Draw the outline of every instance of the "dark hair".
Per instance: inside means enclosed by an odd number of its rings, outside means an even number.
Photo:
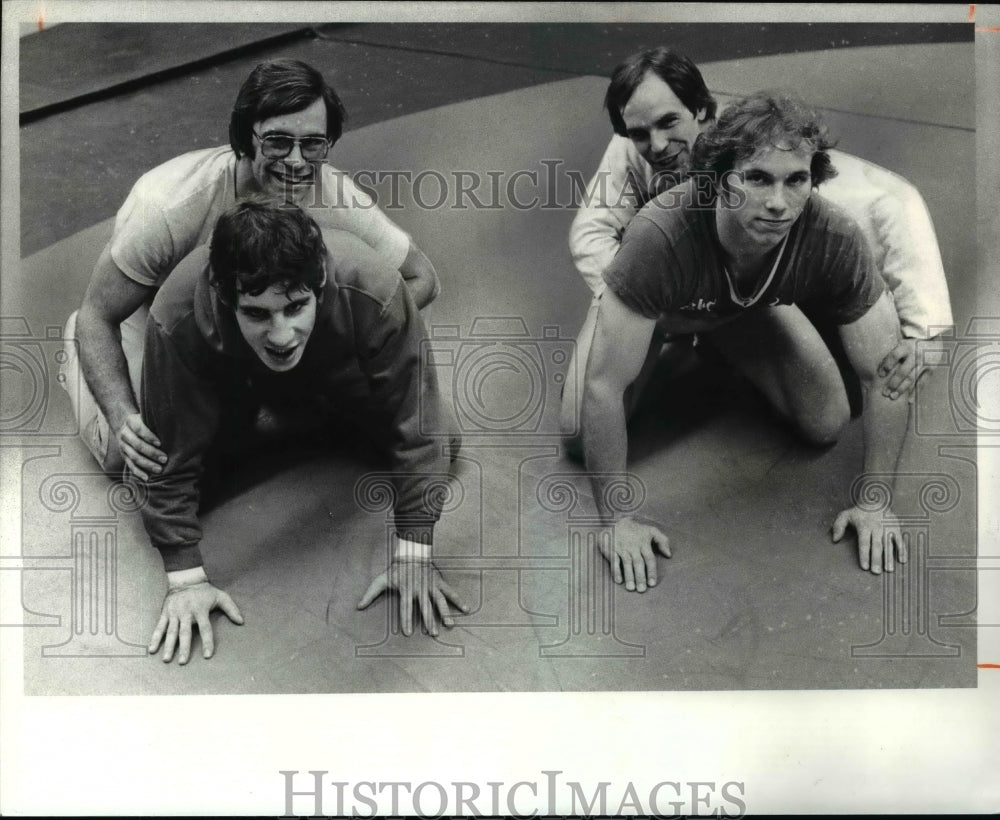
[[[761,91],[742,98],[727,108],[713,125],[699,136],[693,148],[691,173],[719,181],[740,162],[748,159],[767,145],[795,150],[803,141],[814,148],[810,169],[813,187],[837,175],[827,151],[836,144],[830,137],[828,128],[820,113],[798,98],[778,92]]]
[[[213,231],[209,249],[210,281],[224,303],[235,308],[238,293],[257,296],[273,285],[284,285],[289,292],[305,287],[320,295],[324,284],[326,248],[318,225],[297,206],[285,203],[280,204],[261,199],[247,199],[220,216]]]
[[[347,116],[344,106],[334,89],[326,83],[321,73],[304,62],[288,59],[278,59],[258,64],[240,88],[230,119],[229,132],[230,143],[237,157],[247,156],[254,158],[252,131],[254,123],[271,117],[300,111],[322,97],[326,108],[326,135],[333,145],[341,137]]]
[[[627,136],[627,129],[622,116],[622,110],[648,73],[652,72],[669,85],[676,96],[697,119],[699,110],[705,109],[707,121],[711,121],[715,117],[717,105],[707,87],[697,66],[686,56],[662,46],[632,55],[614,69],[605,98],[605,102],[614,132],[621,136]]]

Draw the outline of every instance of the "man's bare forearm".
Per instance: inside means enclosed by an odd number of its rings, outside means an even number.
[[[77,337],[80,347],[80,360],[84,378],[112,430],[120,429],[126,417],[138,412],[138,405],[129,380],[127,362],[121,343],[120,329],[100,316],[85,303],[79,311],[77,322]]]
[[[608,502],[608,491],[616,476],[625,476],[627,464],[627,432],[623,398],[621,392],[602,386],[591,386],[585,391],[582,411],[583,443],[586,465],[590,477],[598,511],[604,523],[612,523],[616,517],[616,512]]]
[[[892,400],[882,394],[882,379],[874,378],[863,382],[865,397],[865,408],[863,416],[864,444],[863,473],[867,475],[877,474],[892,475],[896,473],[907,429],[910,404],[902,399]]]
[[[863,473],[892,475],[896,472],[908,424],[909,404],[899,397],[894,400],[882,393],[887,385],[887,377],[878,375],[879,364],[886,354],[898,343],[900,336],[898,319],[891,295],[885,291],[865,314],[853,323],[842,328],[841,333],[849,360],[861,380],[865,403],[863,416],[864,444]]]

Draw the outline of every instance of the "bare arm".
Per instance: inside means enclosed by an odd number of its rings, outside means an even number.
[[[858,320],[841,328],[841,334],[849,360],[861,379],[865,395],[864,430],[864,470],[866,474],[893,473],[896,469],[906,430],[909,406],[904,402],[893,402],[882,390],[884,379],[877,374],[877,369],[883,357],[901,338],[898,319],[891,295],[886,293]]]
[[[890,293],[884,293],[865,315],[840,331],[849,360],[861,379],[865,398],[864,421],[864,452],[862,482],[869,476],[895,475],[907,428],[909,406],[907,402],[895,401],[885,394],[883,387],[884,378],[877,375],[880,360],[900,339],[899,321]],[[852,507],[838,514],[833,527],[834,540],[839,541],[849,524],[855,528],[858,539],[859,563],[863,569],[879,573],[884,565],[886,570],[893,570],[893,542],[899,560],[905,563],[906,553],[891,509],[869,512],[859,509],[852,498]],[[854,498],[864,497],[864,483]]]
[[[625,391],[639,374],[651,341],[655,323],[628,308],[609,288],[602,294],[593,343],[587,365],[581,411],[584,450],[587,469],[592,473],[592,483],[599,512],[606,523],[612,523],[616,517],[604,502],[610,474],[622,475],[626,472],[627,452],[626,420],[623,397]]]
[[[418,309],[422,309],[432,302],[440,293],[440,284],[435,270],[432,264],[425,254],[419,249],[411,238],[407,255],[399,269],[400,273],[407,285]]]
[[[157,462],[163,455],[155,435],[142,423],[137,402],[129,380],[126,358],[121,345],[120,324],[140,307],[150,295],[151,288],[139,284],[128,277],[116,266],[110,255],[110,248],[106,247],[97,262],[78,315],[77,326],[81,365],[86,382],[116,436],[123,455],[131,468],[144,478],[148,472],[160,470]]]
[[[624,391],[637,377],[645,360],[656,322],[630,310],[609,288],[601,296],[593,344],[588,361],[581,409],[584,453],[600,517],[610,530],[602,536],[601,551],[610,564],[616,583],[624,583],[627,590],[643,592],[657,582],[654,546],[669,557],[668,538],[657,527],[641,523],[630,517],[621,517],[612,502],[611,493],[616,482],[626,481],[627,437]]]

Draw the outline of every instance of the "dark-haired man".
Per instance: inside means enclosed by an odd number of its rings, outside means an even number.
[[[734,103],[694,145],[692,179],[652,199],[630,222],[619,251],[603,273],[607,286],[597,303],[592,346],[586,366],[581,413],[584,455],[600,513],[609,531],[602,549],[617,582],[640,593],[656,583],[655,548],[669,556],[669,538],[657,527],[617,513],[609,504],[608,482],[625,474],[627,445],[625,393],[641,371],[657,326],[669,333],[697,333],[752,382],[806,441],[821,445],[834,442],[850,416],[839,368],[804,310],[835,324],[864,391],[864,475],[894,473],[906,427],[909,406],[888,396],[877,368],[901,338],[897,313],[858,226],[812,191],[836,174],[828,154],[828,131],[817,113],[797,100],[761,93]],[[837,516],[832,530],[838,541],[849,526],[857,530],[859,565],[876,573],[907,559],[892,518],[851,506]]]
[[[162,470],[146,480],[147,499],[141,514],[151,542],[162,554],[169,587],[148,651],[155,652],[163,641],[163,659],[169,662],[177,648],[181,664],[189,659],[193,626],[199,627],[206,658],[215,651],[209,612],[218,606],[238,624],[243,618],[229,595],[211,584],[203,567],[198,509],[207,457],[226,441],[253,447],[255,410],[276,400],[289,404],[317,402],[325,407],[329,425],[347,418],[387,445],[396,477],[395,536],[391,566],[373,582],[359,604],[362,609],[388,588],[399,592],[402,630],[411,635],[413,605],[417,605],[427,632],[437,635],[437,616],[449,627],[453,623],[450,604],[467,609],[431,563],[432,532],[440,513],[440,494],[429,491],[429,483],[449,480],[449,457],[460,443],[451,414],[439,394],[433,368],[420,368],[419,346],[427,334],[412,295],[398,274],[357,237],[342,231],[322,231],[298,206],[245,202],[220,215],[210,242],[187,256],[157,292],[147,325],[141,388],[142,419],[158,437],[167,456]]]
[[[341,136],[346,113],[338,95],[317,70],[301,61],[282,59],[258,64],[241,87],[229,121],[230,146],[190,152],[160,165],[140,178],[117,214],[112,238],[98,260],[80,310],[71,316],[66,328],[68,361],[62,369],[84,442],[105,472],[118,472],[126,463],[138,476],[156,475],[166,456],[156,436],[142,423],[136,400],[148,303],[164,280],[189,251],[206,242],[219,215],[242,197],[261,193],[306,207],[323,229],[344,230],[357,236],[405,278],[420,309],[435,298],[439,286],[433,266],[406,233],[393,224],[349,178],[326,163],[327,152]]]
[[[597,298],[606,286],[602,275],[616,253],[626,226],[645,203],[681,180],[689,169],[692,148],[699,135],[713,124],[718,107],[695,64],[687,57],[663,46],[632,55],[614,70],[604,101],[614,133],[572,226],[568,240],[576,268]],[[918,378],[916,341],[933,338],[953,324],[947,285],[931,219],[919,192],[906,180],[874,164],[837,150],[828,152],[839,174],[818,190],[822,196],[847,212],[860,225],[881,273],[891,289],[904,335],[880,365],[888,378],[885,389],[896,396],[907,396]],[[593,303],[578,337],[576,351],[577,372],[583,372],[591,342],[598,303]],[[566,393],[562,423],[568,431],[576,427],[579,391]],[[663,340],[662,327],[640,379],[640,386],[650,374]],[[684,339],[674,342],[683,354]]]

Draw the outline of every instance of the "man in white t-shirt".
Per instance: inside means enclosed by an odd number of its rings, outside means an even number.
[[[584,371],[592,342],[599,298],[606,286],[602,275],[617,252],[626,227],[643,205],[681,180],[689,169],[691,150],[698,136],[714,123],[717,105],[695,64],[688,58],[663,46],[632,55],[614,70],[604,102],[615,132],[570,229],[569,244],[576,267],[595,297],[578,339],[571,371],[577,374],[564,394],[561,423],[567,432],[577,430]],[[933,338],[953,324],[948,289],[933,226],[921,195],[908,181],[875,164],[833,149],[828,153],[838,174],[817,192],[849,214],[859,225],[874,256],[876,266],[892,292],[904,337],[881,362],[880,374],[889,376],[884,388],[896,397],[908,396],[919,376],[915,342]],[[667,340],[658,332],[644,368],[629,395],[633,405],[660,356],[685,355],[686,339]]]
[[[439,292],[434,267],[406,233],[393,223],[346,175],[326,163],[328,150],[341,136],[346,113],[338,96],[317,70],[299,61],[284,59],[260,63],[240,88],[230,119],[230,145],[187,153],[156,167],[139,179],[116,216],[113,235],[97,262],[80,310],[71,316],[66,328],[68,359],[62,370],[84,441],[105,472],[118,472],[126,465],[143,479],[160,472],[166,459],[159,442],[140,417],[136,396],[141,370],[148,305],[168,274],[196,247],[207,242],[218,217],[240,198],[258,194],[298,204],[324,229],[339,229],[359,237],[404,278],[419,309],[427,306]]]

